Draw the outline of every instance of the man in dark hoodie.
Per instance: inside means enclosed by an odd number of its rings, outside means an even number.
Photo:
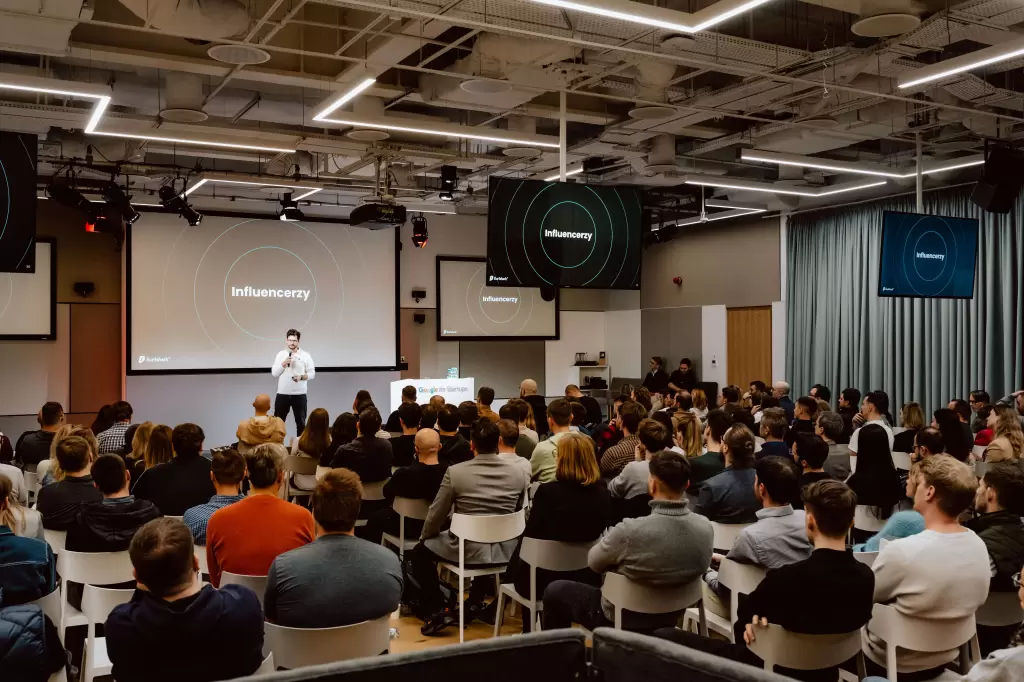
[[[439,462],[448,466],[471,460],[473,457],[469,443],[459,430],[461,417],[459,409],[454,405],[448,404],[438,413],[437,424],[441,445],[438,456]]]
[[[261,666],[264,622],[259,599],[249,587],[226,585],[218,589],[202,582],[190,532],[181,520],[162,517],[149,522],[136,533],[129,548],[138,587],[130,602],[114,607],[105,624],[107,652],[113,667],[112,674],[120,682],[207,682],[249,676]]]
[[[74,522],[68,529],[65,546],[68,551],[93,553],[126,551],[135,532],[149,521],[162,515],[152,502],[136,498],[129,493],[130,477],[120,456],[113,454],[99,456],[92,466],[93,483],[103,496],[102,500],[81,505]],[[75,583],[69,583],[68,602],[80,609],[82,586]],[[107,587],[124,589],[134,587],[134,582],[122,585],[105,585]]]

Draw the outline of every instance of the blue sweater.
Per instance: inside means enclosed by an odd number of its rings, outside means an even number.
[[[913,510],[896,512],[889,518],[883,528],[866,542],[853,547],[853,552],[879,552],[881,540],[895,540],[918,534],[925,530],[924,516]]]

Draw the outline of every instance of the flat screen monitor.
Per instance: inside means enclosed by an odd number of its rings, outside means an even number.
[[[33,248],[32,272],[22,272],[0,273],[0,340],[56,340],[56,250],[53,238],[40,238]]]
[[[37,135],[0,131],[0,273],[31,273],[35,271],[36,203],[36,179]]]
[[[639,290],[640,282],[643,206],[641,190],[631,187],[596,186],[583,184],[491,177],[489,182],[488,213],[487,276],[489,285],[543,287]]]
[[[486,260],[482,258],[437,256],[437,340],[554,340],[559,339],[557,291],[554,300],[548,301],[543,300],[540,289],[524,287],[493,287],[487,285]]]
[[[974,294],[974,287],[978,233],[978,221],[974,219],[886,211],[883,217],[883,225],[878,295],[884,297],[960,298],[971,299]]]

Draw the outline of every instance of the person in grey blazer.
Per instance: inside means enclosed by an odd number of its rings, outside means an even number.
[[[436,566],[439,560],[458,563],[459,539],[448,530],[443,530],[451,511],[467,515],[496,515],[511,514],[520,508],[531,477],[520,465],[497,454],[500,435],[497,424],[484,419],[471,426],[471,447],[474,459],[448,467],[436,497],[428,510],[419,543],[412,553],[411,576],[418,588],[418,597],[414,609],[425,623],[421,630],[424,635],[433,635],[458,622],[458,613],[454,608],[446,608],[438,579]],[[490,566],[507,564],[517,546],[518,538],[499,543],[465,542],[465,561],[467,566]],[[482,605],[486,581],[474,581],[465,605],[467,612]]]
[[[828,443],[828,455],[823,467],[826,473],[837,480],[844,481],[851,475],[850,455],[848,445],[837,444],[836,439],[842,436],[844,425],[843,417],[839,414],[832,412],[824,412],[819,415],[815,427],[815,433]]]

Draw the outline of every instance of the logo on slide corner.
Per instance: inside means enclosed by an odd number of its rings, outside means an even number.
[[[495,281],[504,282],[508,280],[508,276],[499,276],[491,275],[488,277],[488,281]]]
[[[151,363],[165,363],[170,362],[171,358],[168,356],[148,356],[140,355],[138,359],[138,364]]]

